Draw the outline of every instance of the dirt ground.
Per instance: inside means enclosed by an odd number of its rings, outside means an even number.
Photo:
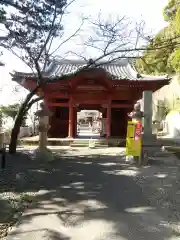
[[[102,202],[111,208],[121,212],[123,210],[134,204],[141,206],[147,204],[157,209],[157,212],[162,218],[161,224],[167,229],[172,230],[172,236],[180,237],[180,231],[179,227],[180,217],[180,161],[172,154],[167,152],[156,154],[156,157],[151,159],[148,166],[138,168],[130,164],[125,163],[124,152],[124,148],[102,148],[98,149],[80,148],[68,148],[65,147],[60,149],[56,148],[53,149],[56,155],[55,160],[50,163],[33,161],[32,149],[24,149],[19,153],[14,156],[7,156],[7,168],[0,175],[0,229],[1,231],[0,240],[5,236],[10,225],[15,223],[23,211],[27,208],[33,208],[34,204],[36,205],[39,200],[38,193],[44,189],[51,192],[50,197],[55,191],[64,193],[64,197],[73,205],[79,198],[81,189],[76,188],[72,190],[72,186],[65,190],[64,186],[70,184],[83,176],[82,180],[86,187],[85,199],[91,198],[93,193],[95,199]],[[123,194],[112,189],[115,188],[124,191]],[[127,233],[124,233],[124,237],[127,237]],[[66,224],[70,224],[67,219]],[[61,191],[57,190],[61,187]]]

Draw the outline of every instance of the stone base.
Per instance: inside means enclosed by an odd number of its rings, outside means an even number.
[[[38,161],[47,162],[54,160],[54,158],[53,154],[50,149],[46,148],[42,150],[38,148],[34,151],[34,159]]]
[[[148,144],[149,143],[153,143],[157,140],[157,136],[154,134],[149,135],[148,137],[142,134],[142,140],[143,142]]]
[[[149,160],[153,158],[154,159],[156,159],[156,156],[160,154],[161,154],[162,150],[162,143],[157,139],[156,135],[153,135],[153,134],[148,138],[143,138],[142,151],[142,160],[144,164],[144,165],[148,164]]]

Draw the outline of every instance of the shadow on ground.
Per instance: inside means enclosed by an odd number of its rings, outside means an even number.
[[[112,156],[105,153],[100,155],[96,154],[82,155],[70,155],[64,150],[60,155],[56,154],[55,160],[49,163],[39,162],[33,161],[29,155],[19,153],[13,158],[9,156],[6,170],[3,175],[3,181],[6,188],[11,188],[17,193],[32,192],[36,193],[32,198],[31,213],[23,215],[23,221],[29,223],[35,216],[41,221],[43,216],[49,216],[54,213],[53,218],[59,218],[53,221],[58,222],[57,230],[61,224],[67,231],[61,235],[54,229],[52,217],[46,229],[41,229],[41,236],[50,235],[49,239],[76,239],[71,236],[79,236],[79,239],[86,239],[86,235],[93,234],[95,237],[91,239],[127,239],[131,240],[140,239],[157,239],[159,240],[170,239],[171,235],[170,230],[162,224],[164,219],[155,214],[155,210],[143,193],[141,187],[137,185],[132,176],[139,176],[141,169],[138,170],[124,162],[123,156]],[[19,232],[13,232],[14,237]],[[0,191],[5,191],[1,187]]]

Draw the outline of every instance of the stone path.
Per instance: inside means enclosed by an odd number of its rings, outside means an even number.
[[[173,237],[171,231],[164,224],[164,220],[150,204],[148,200],[144,195],[140,186],[136,184],[133,178],[134,174],[137,174],[132,167],[127,165],[124,161],[123,152],[120,153],[120,148],[94,149],[83,148],[82,150],[65,148],[61,152],[61,156],[51,163],[44,165],[37,165],[32,167],[28,167],[28,175],[31,179],[38,184],[26,184],[27,191],[38,191],[33,200],[34,204],[24,213],[20,221],[9,233],[7,240],[16,240],[20,239],[33,240],[49,239],[53,240],[57,239],[62,240],[106,240],[110,239],[119,240],[138,240],[142,239],[151,240],[161,240],[180,239]]]
[[[87,126],[83,127],[82,124],[79,130],[78,137],[78,138],[82,139],[83,138],[87,138],[85,139],[92,138],[96,139],[100,138],[100,133],[96,133],[92,132],[92,127]]]

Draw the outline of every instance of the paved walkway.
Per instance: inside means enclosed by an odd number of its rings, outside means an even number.
[[[81,126],[80,129],[79,133],[78,134],[78,138],[82,139],[85,138],[85,139],[92,138],[96,139],[100,138],[100,133],[95,133],[92,131],[92,127],[86,126],[85,127]]]
[[[84,148],[81,150],[71,149],[71,152],[65,151],[63,157],[59,158],[45,167],[34,168],[28,170],[33,178],[38,181],[40,188],[38,193],[33,197],[36,204],[29,208],[23,215],[19,223],[13,228],[6,240],[39,240],[43,239],[58,240],[106,240],[110,239],[119,240],[138,240],[142,239],[151,240],[161,240],[180,239],[178,238],[172,238],[171,231],[164,226],[162,217],[149,204],[148,200],[144,195],[141,189],[133,179],[133,174],[137,174],[132,168],[124,163],[123,155],[118,148],[111,148],[96,150],[98,149],[88,149]],[[29,191],[33,191],[33,187],[29,186]]]

